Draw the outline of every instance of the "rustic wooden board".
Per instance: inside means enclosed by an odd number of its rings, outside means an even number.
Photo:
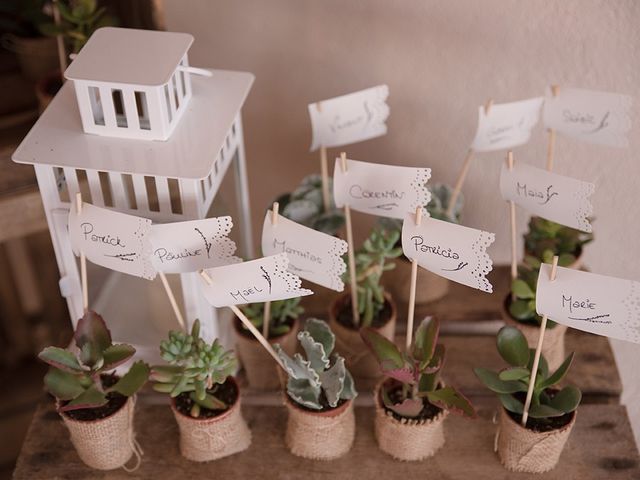
[[[101,472],[88,469],[80,461],[70,443],[64,426],[48,401],[42,404],[36,413],[14,473],[14,480],[61,479],[127,479],[220,478],[231,479],[266,478],[305,479],[359,479],[382,478],[386,479],[431,478],[515,479],[532,477],[528,475],[514,474],[503,469],[493,451],[495,427],[492,423],[494,408],[482,409],[478,419],[471,421],[451,415],[446,422],[446,446],[431,459],[414,463],[398,462],[378,450],[373,435],[373,409],[356,407],[357,435],[353,448],[345,457],[329,462],[303,460],[290,454],[286,449],[283,441],[286,418],[285,407],[245,406],[244,413],[253,433],[253,443],[248,451],[212,463],[200,464],[189,462],[181,457],[178,450],[177,426],[168,407],[163,405],[142,406],[140,401],[136,414],[137,437],[146,453],[140,469],[130,474],[123,471]],[[575,428],[556,469],[540,478],[549,479],[640,479],[640,461],[624,406],[608,405],[586,405],[580,408]]]

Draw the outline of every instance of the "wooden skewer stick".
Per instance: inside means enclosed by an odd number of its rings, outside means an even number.
[[[254,336],[274,359],[281,368],[286,372],[284,365],[273,348],[265,338],[236,305],[228,306],[243,324]],[[213,282],[211,278],[206,271],[202,270],[199,273],[210,286]]]
[[[81,281],[83,304],[83,308],[84,312],[88,312],[88,289],[87,272],[87,268],[86,257],[83,251],[81,249],[80,254],[80,259]],[[82,207],[83,201],[81,192],[76,193],[76,211],[79,216],[82,211]]]
[[[547,158],[546,167],[547,171],[552,171],[553,167],[554,159],[554,149],[555,145],[556,133],[554,129],[548,129],[549,135],[547,154]],[[559,89],[559,85],[551,85],[551,91],[554,97],[557,96]]]
[[[264,306],[263,325],[263,329],[262,333],[265,339],[269,339],[269,331],[271,316],[271,301],[267,301]],[[277,223],[279,210],[279,202],[274,202],[272,208],[271,224],[276,227]]]
[[[542,317],[537,345],[531,372],[528,389],[521,422],[522,426],[526,428],[527,420],[537,374],[541,352],[547,321],[547,316],[545,313]],[[556,279],[556,275],[558,263],[558,256],[554,256],[550,276],[550,280],[553,281]]]
[[[172,308],[177,319],[179,324],[183,331],[186,331],[186,326],[184,318],[181,312],[176,300],[173,292],[163,271],[158,273]]]
[[[514,280],[517,278],[517,250],[516,219],[516,207],[514,201],[509,200],[510,216],[511,242],[511,279]],[[509,150],[507,160],[507,164],[510,172],[513,170],[514,161],[513,156],[513,152]]]
[[[416,288],[418,263],[417,258],[414,258],[411,263],[410,292],[408,308],[406,343],[406,350],[408,353],[412,343],[415,307]],[[415,223],[418,227],[421,223],[422,215],[422,206],[417,206],[415,213]]]
[[[348,203],[345,203],[344,209],[345,217],[345,223],[347,235],[348,251],[348,263],[350,279],[350,286],[353,322],[356,327],[360,325],[360,320],[358,306],[356,268],[352,224],[350,207]],[[340,158],[340,163],[343,174],[347,172],[346,153],[341,151]]]
[[[330,199],[328,166],[327,153],[326,146],[322,145],[320,148],[321,172],[322,180],[322,194],[324,210],[325,213],[329,211],[330,205]],[[321,102],[317,102],[316,105],[317,110],[320,112],[322,111],[322,107]]]

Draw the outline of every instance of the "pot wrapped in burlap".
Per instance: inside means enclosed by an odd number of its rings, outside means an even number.
[[[285,405],[289,413],[285,437],[285,442],[289,450],[296,456],[317,460],[329,460],[337,458],[347,453],[352,446],[355,436],[355,419],[352,400],[348,400],[334,409],[323,411],[310,411],[299,406],[285,393]]]
[[[404,257],[395,260],[396,267],[384,273],[383,280],[385,289],[389,292],[391,296],[401,304],[405,304],[409,303],[411,272],[411,262]],[[421,305],[438,300],[443,297],[448,293],[450,283],[448,279],[431,272],[423,268],[417,270],[417,283],[415,302],[417,305]]]
[[[442,410],[433,418],[426,420],[403,419],[402,421],[398,420],[384,408],[380,391],[384,382],[377,385],[374,396],[376,413],[374,423],[376,440],[380,449],[397,460],[410,461],[418,461],[433,456],[445,443],[444,431],[444,421],[448,414],[447,410]]]
[[[245,450],[251,445],[251,433],[241,413],[240,394],[238,390],[238,397],[235,403],[226,411],[218,416],[207,418],[193,418],[178,411],[175,406],[175,400],[172,399],[171,407],[179,427],[180,435],[180,453],[189,460],[197,462],[204,462],[219,459]]]
[[[135,453],[137,464],[131,469],[136,469],[139,464],[142,453],[136,441],[133,426],[133,419],[135,404],[135,397],[129,397],[126,402],[117,412],[103,419],[88,421],[75,420],[63,412],[59,412],[70,433],[71,440],[81,460],[89,467],[100,470],[110,470],[122,467],[129,471],[125,465]]]
[[[523,427],[508,414],[503,408],[500,415],[499,428],[497,435],[497,450],[501,463],[509,470],[517,472],[536,473],[543,473],[549,471],[555,467],[559,460],[561,453],[575,423],[576,411],[572,412],[572,418],[570,422],[560,429],[544,432],[537,432]]]
[[[373,354],[364,343],[359,331],[346,327],[337,321],[338,313],[349,304],[351,294],[347,293],[336,298],[332,303],[329,310],[329,325],[336,337],[336,350],[344,357],[347,368],[354,377],[362,379],[375,379],[381,376],[380,365]],[[385,294],[385,300],[389,304],[391,313],[389,320],[382,326],[373,329],[393,342],[395,334],[397,311],[395,303],[390,295]]]
[[[246,376],[249,388],[260,391],[269,391],[278,390],[282,387],[278,373],[280,368],[263,346],[252,336],[248,337],[238,330],[241,328],[239,320],[234,319],[234,323],[236,332],[236,352]],[[296,338],[299,327],[299,322],[296,318],[289,332],[283,335],[268,339],[270,344],[279,344],[287,354],[292,355],[296,352],[297,343]]]

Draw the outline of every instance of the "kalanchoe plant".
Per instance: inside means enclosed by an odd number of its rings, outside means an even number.
[[[322,179],[320,175],[314,174],[304,178],[301,183],[293,192],[281,195],[275,201],[279,202],[280,210],[280,214],[296,222],[330,235],[336,235],[344,224],[344,215],[342,211],[336,208],[331,195],[329,210],[325,211],[322,192]],[[329,191],[332,191],[332,179],[329,177]]]
[[[153,387],[157,392],[168,393],[173,399],[182,393],[188,392],[193,404],[189,415],[195,418],[199,417],[201,408],[212,410],[224,410],[228,408],[226,404],[215,396],[217,386],[224,383],[230,375],[234,373],[237,367],[237,362],[233,352],[225,350],[216,338],[213,343],[209,344],[200,338],[200,322],[196,319],[190,333],[179,331],[170,331],[168,339],[161,342],[160,348],[162,358],[171,365],[153,366],[151,380],[155,382]]]
[[[559,257],[558,265],[562,266],[568,266],[575,262],[577,256],[581,254],[584,245],[592,241],[594,236],[590,233],[587,233],[538,217],[533,216],[529,222],[529,230],[524,236],[526,254],[534,257],[546,263],[551,263],[553,256],[556,255]]]
[[[509,367],[499,372],[492,371],[484,368],[478,368],[474,370],[477,376],[489,389],[498,394],[499,399],[506,410],[517,415],[522,415],[524,407],[524,401],[528,388],[535,351],[529,348],[525,337],[516,327],[505,326],[497,334],[497,349],[501,356],[507,363]],[[545,419],[561,416],[574,411],[578,406],[581,400],[581,392],[576,386],[566,386],[559,391],[552,388],[563,380],[572,362],[574,354],[571,352],[555,372],[550,374],[546,360],[541,355],[539,363],[529,414],[530,418]]]
[[[399,382],[403,387],[403,398],[398,402],[393,401],[384,386],[381,391],[383,402],[386,408],[405,418],[413,418],[419,416],[424,406],[424,398],[437,407],[470,417],[476,417],[476,411],[467,398],[452,386],[443,386],[440,377],[445,358],[445,347],[438,343],[439,331],[439,323],[436,317],[426,317],[416,331],[413,344],[409,352],[401,352],[395,344],[371,328],[361,329],[361,335],[365,343],[377,359],[384,375]]]
[[[271,302],[271,319],[269,325],[269,337],[275,337],[283,335],[289,332],[291,327],[287,320],[294,320],[300,317],[304,312],[304,308],[300,305],[301,297],[296,297],[288,299]],[[264,318],[264,303],[254,303],[245,305],[240,308],[254,326],[260,330],[262,329]]]
[[[344,358],[337,353],[331,354],[335,345],[335,337],[326,322],[314,318],[306,320],[303,330],[298,333],[297,337],[306,355],[306,359],[299,353],[294,354],[293,358],[286,354],[278,344],[274,345],[275,350],[282,361],[289,377],[287,383],[287,392],[290,398],[300,405],[313,410],[321,410],[328,407],[333,408],[337,406],[340,400],[347,400],[355,398],[357,394],[352,376],[346,368]]]
[[[402,248],[396,246],[400,235],[400,231],[388,231],[376,226],[362,246],[355,254],[358,307],[360,318],[361,326],[371,326],[372,322],[383,308],[385,303],[384,290],[381,279],[384,272],[395,268],[395,263],[388,261],[401,256]],[[350,279],[348,270],[344,275],[345,282],[349,283]]]
[[[541,321],[541,317],[536,313],[536,295],[537,283],[541,261],[532,256],[525,256],[523,263],[518,266],[518,277],[512,281],[511,288],[511,300],[508,305],[508,309],[511,316],[516,320],[525,324],[540,325]],[[549,319],[547,324],[547,328],[554,328],[557,324]],[[551,264],[552,258],[549,262]]]
[[[132,346],[125,344],[113,344],[110,332],[101,316],[89,310],[78,322],[74,336],[79,353],[75,354],[68,350],[56,347],[48,347],[41,351],[38,357],[51,366],[44,379],[47,390],[60,401],[60,411],[68,411],[87,408],[97,408],[105,405],[109,402],[108,393],[116,392],[128,397],[134,395],[146,382],[149,376],[149,367],[142,361],[135,362],[126,374],[119,378],[115,384],[105,388],[103,381],[105,375],[133,357],[135,350]]]

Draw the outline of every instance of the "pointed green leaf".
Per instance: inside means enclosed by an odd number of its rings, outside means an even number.
[[[477,377],[491,390],[497,393],[508,394],[526,390],[528,386],[519,381],[506,381],[500,380],[499,376],[496,372],[483,368],[475,368],[474,371]]]
[[[116,345],[112,345],[105,349],[102,356],[104,362],[102,368],[104,370],[111,370],[115,368],[130,359],[135,353],[135,348],[126,344],[118,344]]]
[[[581,391],[576,387],[571,385],[564,388],[553,396],[549,402],[549,406],[561,411],[564,413],[568,413],[574,411],[580,403],[582,396]]]
[[[39,359],[54,367],[71,373],[76,372],[76,373],[83,372],[82,366],[79,363],[75,355],[67,350],[56,347],[47,347],[40,352],[38,356]]]
[[[136,361],[131,367],[127,373],[119,379],[117,383],[108,390],[111,391],[116,391],[128,397],[133,395],[145,384],[148,379],[150,372],[149,366],[142,361]]]
[[[539,359],[538,370],[536,381],[536,384],[540,383],[542,380],[547,378],[549,370],[548,368],[548,364],[543,354],[541,354]],[[527,366],[527,370],[532,371],[535,354],[535,349],[532,348],[529,350],[530,354],[529,360]]]
[[[432,404],[438,407],[472,418],[476,417],[476,412],[470,401],[462,394],[451,386],[448,386],[443,388],[427,393],[427,397]]]
[[[509,312],[514,319],[522,321],[532,319],[535,315],[535,309],[532,309],[528,300],[516,299],[509,304]]]
[[[60,408],[61,411],[68,411],[87,408],[96,408],[107,404],[108,402],[107,398],[104,393],[99,391],[95,386],[91,386],[81,394],[72,400],[66,405]]]
[[[558,383],[563,379],[567,372],[571,364],[574,357],[574,352],[572,352],[563,362],[553,374],[547,378],[540,384],[540,388],[545,389],[554,385]]]
[[[529,347],[526,339],[522,333],[517,328],[510,326],[505,326],[500,329],[497,336],[497,348],[500,354],[505,361],[512,366],[522,367],[526,366],[529,360]]]
[[[499,379],[505,381],[516,380],[524,380],[530,376],[530,370],[524,367],[515,367],[509,368],[504,370],[499,373]]]
[[[380,364],[385,370],[398,369],[405,367],[405,361],[400,351],[394,343],[370,327],[361,328],[360,334],[364,342],[374,355]]]
[[[439,331],[439,323],[436,316],[427,316],[421,323],[415,333],[413,352],[414,358],[423,364],[425,364],[429,362],[433,356],[437,344]]]
[[[499,394],[498,397],[501,403],[505,409],[511,412],[518,414],[522,414],[524,410],[524,405],[517,399],[513,395],[509,394]]]
[[[71,400],[83,393],[85,389],[82,385],[77,375],[55,368],[51,368],[45,376],[44,381],[47,391],[60,400]]]
[[[208,392],[202,399],[199,399],[195,392],[190,392],[190,399],[200,406],[210,410],[223,410],[227,409],[227,404]]]

